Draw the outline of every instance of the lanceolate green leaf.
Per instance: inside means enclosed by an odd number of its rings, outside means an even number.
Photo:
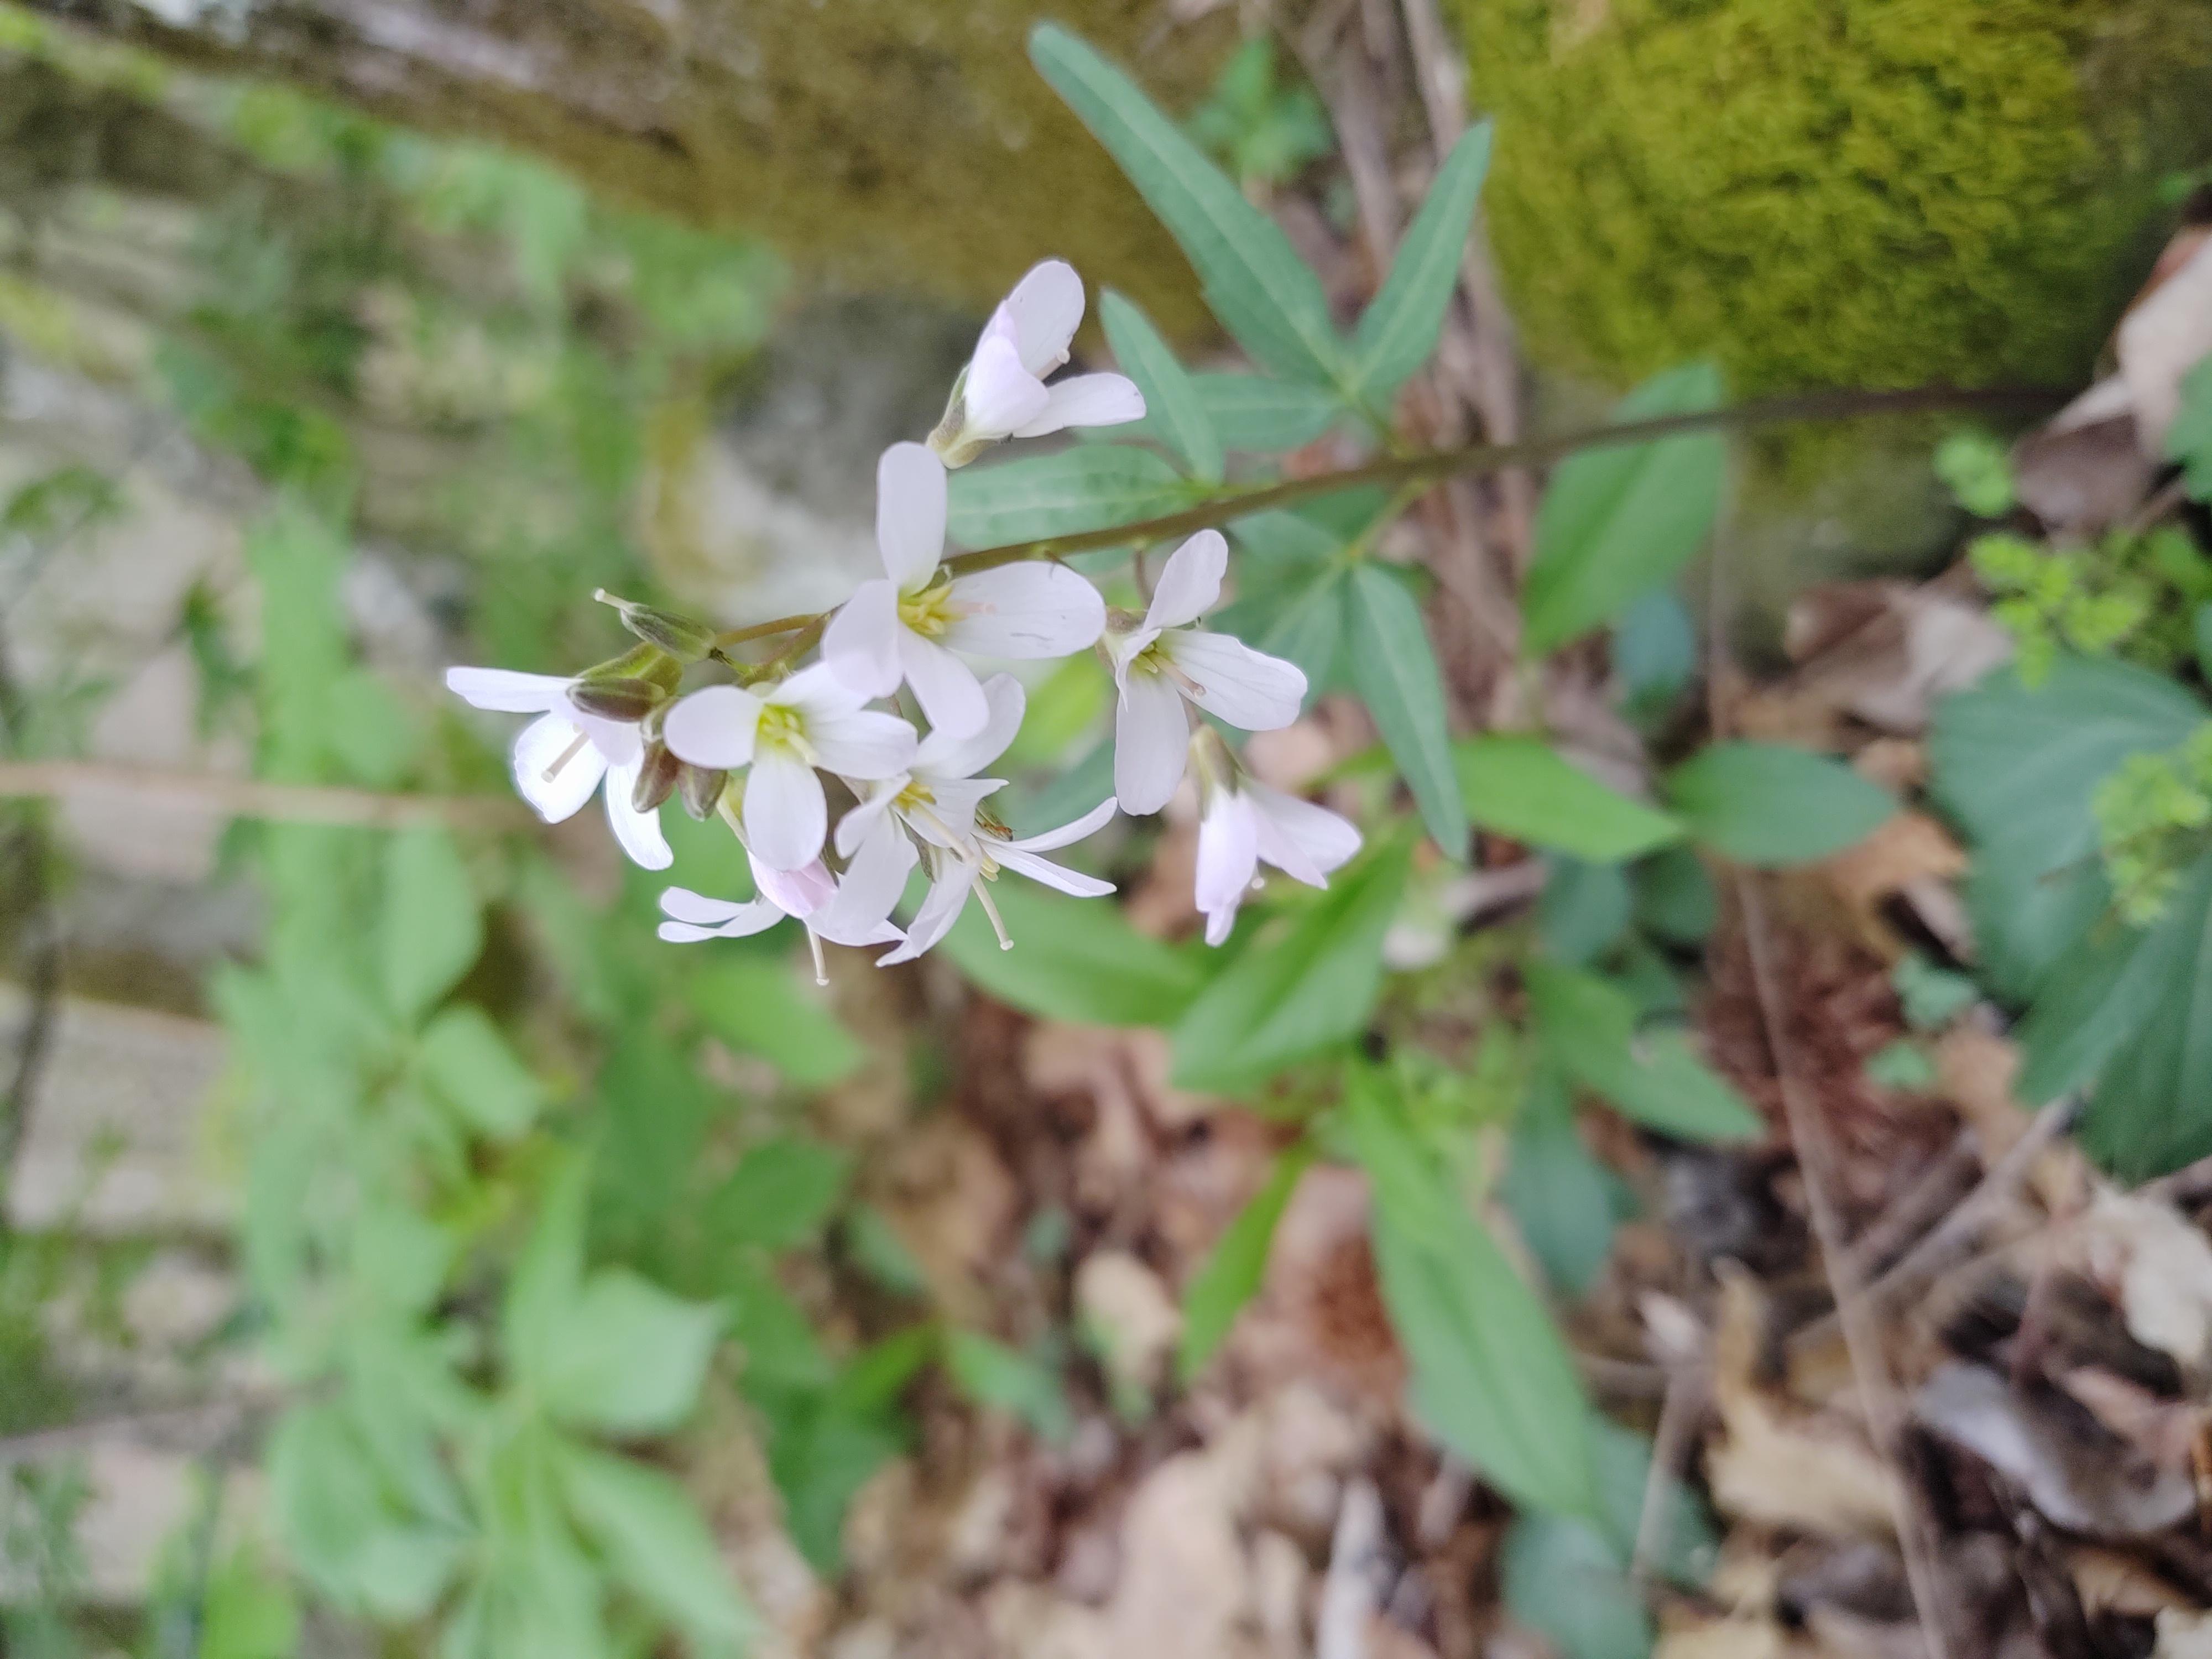
[[[1352,344],[1355,384],[1358,395],[1372,406],[1382,406],[1434,351],[1457,278],[1492,149],[1492,126],[1486,122],[1464,133],[1441,168],[1422,207],[1401,241],[1386,283],[1360,319]]]
[[[963,469],[951,476],[950,533],[953,540],[973,549],[1098,529],[1164,514],[1194,501],[1191,488],[1165,459],[1147,449],[1082,444],[1060,453]]]
[[[1569,761],[1540,738],[1499,733],[1463,740],[1454,746],[1456,774],[1469,817],[1485,828],[1522,842],[1593,862],[1613,862],[1634,858],[1682,837],[1680,821],[1613,790]]]
[[[1320,385],[1336,381],[1343,363],[1343,347],[1332,327],[1323,288],[1273,220],[1255,206],[1153,105],[1134,82],[1074,35],[1054,24],[1040,24],[1030,36],[1030,55],[1039,70],[1109,151],[1176,239],[1201,279],[1207,301],[1221,321],[1255,361],[1277,374]]]
[[[1200,404],[1226,449],[1272,455],[1303,447],[1321,436],[1346,410],[1340,398],[1328,388],[1240,374],[1202,373],[1192,377]]]
[[[1402,584],[1379,567],[1362,562],[1351,572],[1346,629],[1352,683],[1376,723],[1419,806],[1431,836],[1450,859],[1464,860],[1470,829],[1454,769],[1440,673],[1417,606]]]
[[[1696,1140],[1735,1141],[1753,1139],[1764,1133],[1764,1121],[1736,1091],[1696,1057],[1681,1032],[1664,1028],[1638,1030],[1636,1006],[1624,991],[1594,975],[1536,960],[1523,966],[1539,1037],[1547,1054],[1566,1073],[1636,1121],[1668,1135]]]
[[[385,862],[385,894],[380,939],[384,988],[392,1012],[404,1022],[416,1020],[450,990],[477,957],[483,939],[477,902],[465,867],[451,837],[441,830],[417,830],[399,834],[388,843]]]
[[[1897,810],[1890,794],[1833,758],[1789,745],[1729,740],[1711,745],[1674,769],[1663,781],[1667,798],[1698,842],[1744,865],[1780,866],[1814,861],[1842,851],[1869,834]]]
[[[1120,294],[1109,290],[1102,296],[1099,312],[1121,369],[1136,383],[1146,401],[1148,425],[1182,458],[1194,476],[1207,483],[1219,483],[1224,472],[1223,446],[1190,377],[1142,311]]]
[[[945,943],[945,951],[980,988],[1010,1006],[1068,1023],[1114,1026],[1170,1024],[1189,1006],[1203,980],[1194,957],[1136,931],[1114,905],[1068,898],[1021,881],[999,883],[993,894],[1017,950],[1002,951],[979,906],[971,905]]]
[[[1183,1298],[1183,1328],[1178,1358],[1178,1375],[1186,1384],[1202,1370],[1231,1329],[1237,1315],[1261,1287],[1275,1231],[1299,1180],[1315,1157],[1310,1142],[1301,1141],[1278,1157],[1268,1180],[1224,1231],[1190,1280]]]
[[[754,1624],[693,1501],[677,1482],[658,1470],[584,1448],[564,1445],[560,1449],[559,1468],[568,1506],[579,1527],[598,1545],[614,1576],[703,1647],[726,1648],[742,1642]]]
[[[1554,471],[1538,514],[1534,559],[1523,592],[1524,648],[1532,656],[1547,653],[1619,617],[1638,596],[1668,580],[1688,562],[1705,538],[1718,512],[1726,459],[1723,441],[1713,434],[1698,432],[1628,447],[1591,449],[1566,459]],[[1693,364],[1656,376],[1620,404],[1615,418],[1626,422],[1718,407],[1723,393],[1719,375],[1710,365]]]

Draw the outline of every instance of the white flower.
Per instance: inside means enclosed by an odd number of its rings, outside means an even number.
[[[1115,792],[1123,811],[1134,814],[1158,811],[1170,801],[1186,769],[1189,738],[1185,699],[1232,726],[1249,731],[1276,730],[1297,720],[1308,687],[1305,674],[1294,665],[1253,649],[1233,637],[1190,626],[1218,599],[1228,548],[1219,532],[1207,529],[1189,538],[1168,559],[1148,611],[1133,631],[1106,635],[1120,695],[1116,721]]]
[[[659,829],[658,811],[639,811],[631,801],[646,747],[637,725],[586,714],[573,703],[570,679],[481,667],[453,667],[446,676],[447,688],[479,709],[540,715],[520,734],[513,750],[512,769],[517,790],[546,823],[559,823],[574,815],[605,781],[605,809],[617,841],[635,863],[651,870],[667,868],[673,855]]]
[[[839,820],[834,842],[840,854],[850,858],[887,816],[895,818],[923,842],[945,849],[972,848],[977,839],[977,809],[983,799],[1005,786],[1005,781],[973,775],[1003,753],[1020,728],[1025,708],[1025,693],[1011,675],[994,675],[982,689],[989,711],[984,726],[972,736],[957,739],[939,727],[921,741],[907,771],[870,786],[854,786],[859,803]]]
[[[822,942],[858,946],[899,941],[903,934],[889,920],[919,855],[904,837],[889,836],[874,838],[851,863],[842,880],[834,878],[818,858],[797,871],[779,872],[754,857],[750,860],[759,897],[743,902],[713,898],[678,886],[665,890],[659,901],[665,917],[658,930],[660,939],[675,944],[748,936],[763,931],[788,916],[800,921],[807,932],[817,983],[827,983]]]
[[[729,771],[750,765],[744,787],[742,821],[750,852],[775,871],[798,871],[817,860],[827,832],[827,801],[817,767],[854,779],[876,780],[901,773],[915,756],[916,737],[912,726],[895,714],[865,708],[867,698],[820,664],[793,675],[764,694],[731,685],[710,687],[679,699],[664,717],[663,737],[673,754],[696,766]]]
[[[949,467],[962,466],[991,445],[1010,436],[1036,437],[1071,428],[1115,425],[1141,419],[1146,411],[1143,397],[1133,381],[1117,374],[1079,374],[1047,386],[1044,378],[1067,362],[1072,342],[1085,311],[1082,280],[1067,263],[1054,258],[1034,266],[995,310],[956,386],[945,416],[929,440]]]
[[[991,882],[1006,869],[1076,896],[1099,896],[1114,891],[1113,884],[1065,868],[1037,855],[1081,840],[1102,828],[1115,815],[1115,803],[1109,799],[1073,823],[1030,837],[1013,839],[995,826],[980,824],[970,845],[964,848],[930,848],[928,856],[932,884],[899,948],[878,959],[881,966],[912,960],[934,946],[951,931],[972,893],[982,905],[1004,950],[1013,946],[984,883]],[[870,842],[897,835],[892,825],[879,823]]]
[[[1104,605],[1091,583],[1071,568],[1045,562],[1017,562],[947,579],[939,574],[947,519],[946,477],[942,465],[924,446],[909,442],[893,445],[878,461],[878,540],[888,577],[862,584],[830,622],[823,639],[823,659],[847,685],[865,697],[889,696],[902,681],[910,684],[933,727],[963,738],[981,729],[988,714],[980,682],[955,651],[1005,659],[1050,659],[1086,649],[1098,639],[1105,621]]]
[[[1244,895],[1257,884],[1258,866],[1263,862],[1312,887],[1326,888],[1328,872],[1341,866],[1358,850],[1362,838],[1352,823],[1329,810],[1262,786],[1241,774],[1216,783],[1208,767],[1201,766],[1205,801],[1200,829],[1194,885],[1196,907],[1206,916],[1206,943],[1218,946],[1228,938]]]

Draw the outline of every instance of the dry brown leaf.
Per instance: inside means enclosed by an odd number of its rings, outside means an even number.
[[[2105,1547],[2084,1544],[2073,1547],[2067,1554],[2067,1563],[2085,1608],[2093,1613],[2102,1611],[2134,1617],[2151,1617],[2168,1609],[2191,1609],[2193,1606],[2171,1583],[2134,1557]]]
[[[1665,1628],[1655,1647],[1651,1659],[1781,1659],[1792,1643],[1782,1626],[1769,1616],[1698,1620]]]
[[[2103,1284],[2115,1288],[2130,1331],[2139,1341],[2168,1353],[2190,1373],[2200,1370],[2212,1347],[2212,1243],[2166,1201],[2107,1191],[2097,1194],[2081,1224],[2081,1237],[2090,1270]]]
[[[896,1143],[882,1174],[878,1207],[919,1265],[934,1297],[948,1314],[962,1319],[981,1319],[988,1310],[976,1275],[996,1260],[1013,1225],[1018,1203],[1016,1184],[989,1143],[975,1128],[950,1115],[933,1116]]]
[[[2121,378],[2126,386],[2142,449],[2146,456],[2162,462],[2166,434],[2181,405],[2180,382],[2189,371],[2212,352],[2212,242],[2191,230],[2198,246],[2140,297],[2120,323],[2113,338]]]
[[[1784,646],[1800,665],[1784,695],[1807,697],[1884,730],[1913,735],[1925,729],[1934,699],[1974,681],[2011,653],[2011,638],[1981,608],[1940,580],[1919,585],[1886,580],[1816,586],[1792,603]]]
[[[1856,941],[1884,960],[1893,962],[1905,955],[1909,945],[1881,912],[1893,896],[1902,896],[1917,909],[1931,909],[1948,923],[1954,914],[1963,920],[1949,884],[1966,871],[1966,859],[1962,848],[1938,821],[1925,813],[1909,810],[1893,814],[1870,835],[1820,866],[1821,873],[1842,902],[1850,931]]]
[[[1129,1252],[1109,1249],[1088,1255],[1077,1271],[1074,1287],[1078,1311],[1103,1346],[1109,1368],[1125,1386],[1147,1395],[1158,1384],[1182,1329],[1182,1314],[1157,1273]]]
[[[1114,1653],[1152,1659],[1237,1659],[1256,1652],[1249,1626],[1255,1586],[1238,1528],[1255,1487],[1261,1433],[1255,1422],[1239,1421],[1204,1449],[1172,1456],[1152,1470],[1129,1499],[1121,1529],[1123,1571],[1106,1614]]]

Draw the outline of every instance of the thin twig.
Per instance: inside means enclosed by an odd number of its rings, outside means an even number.
[[[0,799],[60,797],[111,792],[155,799],[228,817],[377,828],[430,823],[458,828],[500,829],[526,827],[537,821],[522,803],[504,796],[444,796],[389,793],[343,787],[282,783],[213,774],[179,772],[94,761],[47,760],[0,763]]]
[[[1670,1366],[1665,1395],[1656,1428],[1631,1559],[1630,1580],[1640,1588],[1648,1581],[1654,1561],[1663,1561],[1669,1545],[1668,1496],[1677,1482],[1678,1472],[1709,1401],[1710,1387],[1707,1370],[1701,1359]]]

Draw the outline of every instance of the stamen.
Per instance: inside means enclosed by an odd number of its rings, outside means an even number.
[[[806,932],[815,971],[815,981],[818,987],[826,988],[830,982],[826,972],[826,963],[820,936],[810,928]]]
[[[1160,662],[1160,671],[1173,681],[1189,696],[1194,699],[1204,696],[1206,689],[1172,661],[1163,657]]]
[[[1002,951],[1009,951],[1014,948],[988,888],[979,885],[974,890],[996,934]]]
[[[542,773],[544,781],[550,782],[584,747],[589,741],[589,733],[580,730],[571,743]]]

